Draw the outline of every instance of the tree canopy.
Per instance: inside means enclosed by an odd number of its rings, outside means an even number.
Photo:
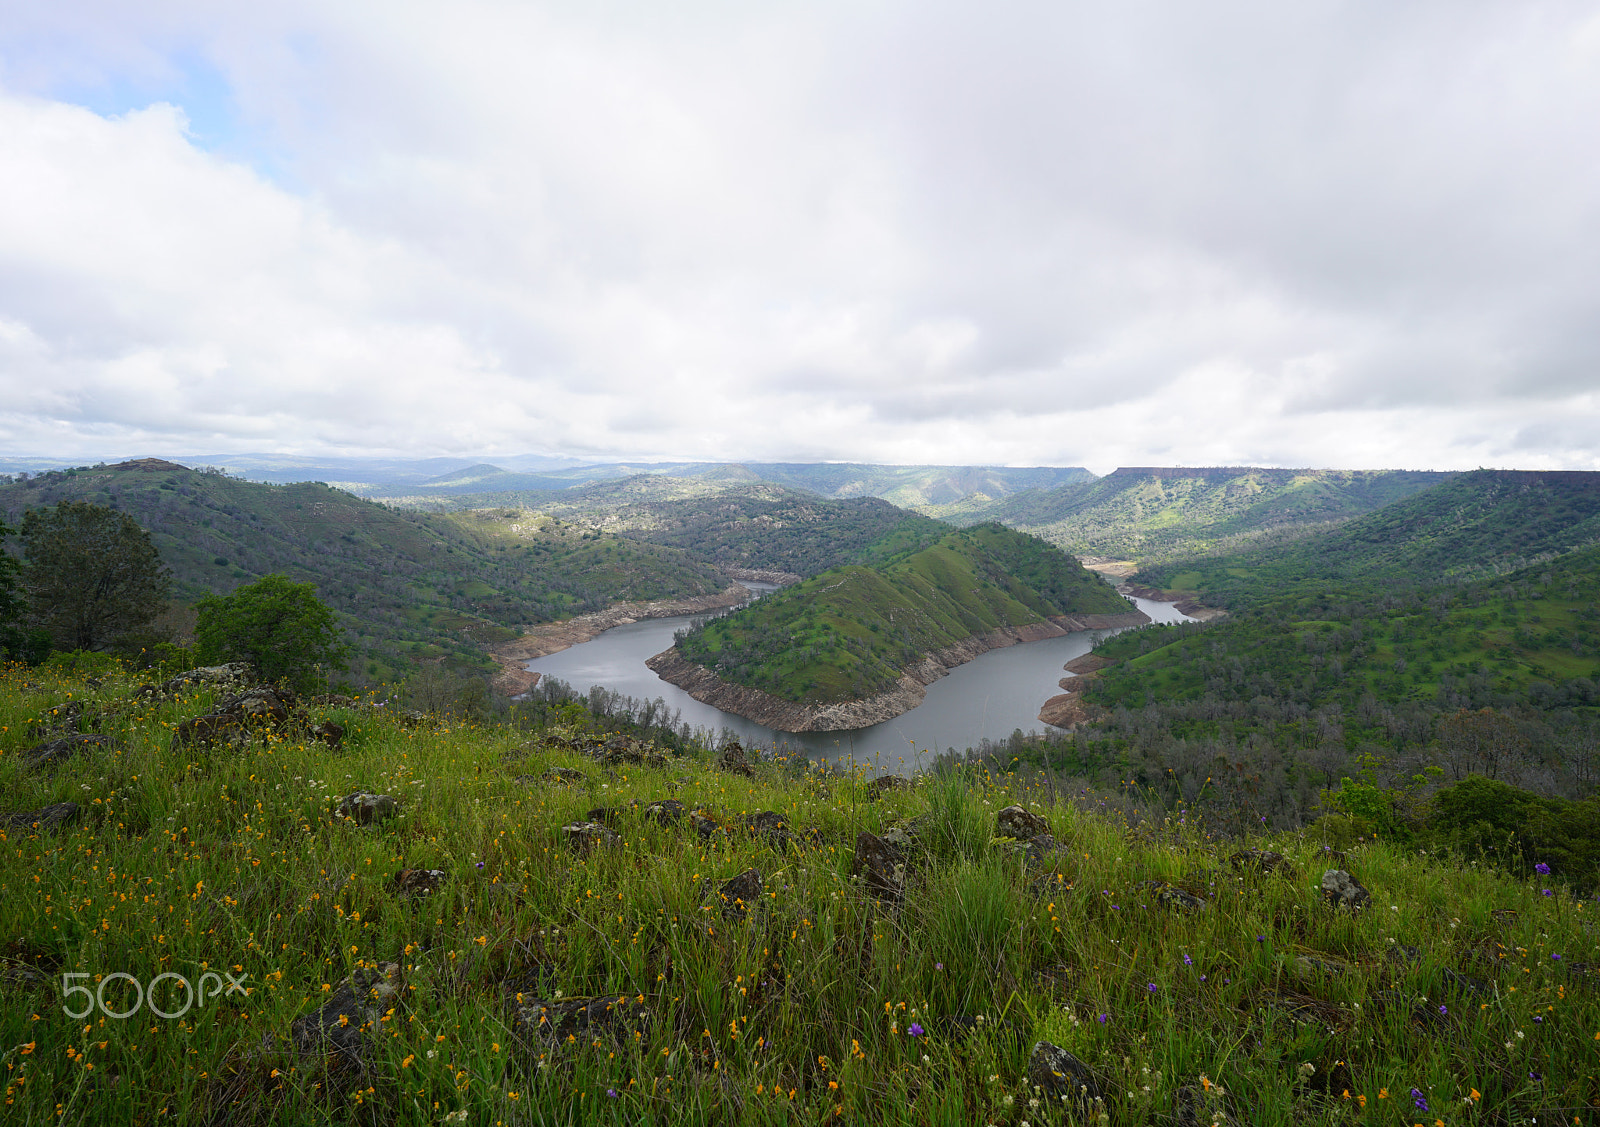
[[[86,502],[66,501],[49,508],[28,510],[23,516],[21,530],[25,556],[20,579],[29,599],[32,622],[45,630],[58,648],[72,650],[103,650],[119,635],[148,626],[164,609],[172,580],[147,532],[125,513]]]
[[[247,661],[253,663],[266,681],[286,682],[303,691],[316,688],[323,670],[344,669],[348,651],[334,612],[317,598],[313,583],[295,583],[282,574],[272,574],[223,596],[206,596],[197,603],[196,641],[201,661]]]

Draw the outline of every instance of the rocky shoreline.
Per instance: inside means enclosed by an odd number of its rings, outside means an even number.
[[[724,609],[742,604],[753,597],[754,592],[735,581],[716,594],[686,598],[612,604],[604,610],[560,621],[530,626],[517,638],[488,647],[490,655],[502,668],[493,681],[495,690],[514,696],[528,691],[537,685],[541,674],[525,669],[525,663],[591,640],[612,628],[645,619],[686,615]]]
[[[903,671],[893,690],[858,700],[815,705],[785,700],[763,691],[726,682],[710,670],[687,660],[674,647],[649,659],[646,663],[658,676],[689,693],[694,699],[777,730],[789,732],[828,732],[866,727],[908,712],[924,700],[925,688],[954,668],[988,651],[1092,629],[1110,629],[1141,625],[1151,620],[1140,610],[1111,615],[1056,616],[1041,622],[1020,627],[1008,627],[974,636],[931,653]]]

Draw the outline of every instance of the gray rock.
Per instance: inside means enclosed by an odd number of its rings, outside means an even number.
[[[440,870],[418,869],[404,869],[397,873],[392,886],[394,892],[404,898],[426,896],[430,895],[440,887],[447,878],[447,872]]]
[[[39,832],[51,832],[77,818],[82,808],[77,803],[64,802],[50,805],[35,811],[8,813],[0,813],[0,826],[20,829],[31,828]]]
[[[890,903],[899,903],[904,893],[905,868],[901,852],[882,839],[866,831],[861,831],[858,835],[851,867],[851,875],[862,877],[869,892],[878,899]]]
[[[614,1042],[631,1043],[642,1040],[649,1032],[652,1016],[640,996],[619,994],[596,997],[579,997],[553,1000],[530,997],[526,993],[516,996],[512,1003],[512,1031],[524,1044],[571,1045],[587,1047],[603,1037]]]
[[[886,792],[908,789],[910,785],[906,779],[900,776],[891,774],[882,774],[873,779],[868,785],[873,797],[880,796]]]
[[[381,821],[397,812],[400,803],[392,796],[365,792],[355,792],[342,799],[335,813],[340,817],[352,820],[361,825],[366,825]]]
[[[1371,900],[1370,893],[1350,874],[1343,870],[1335,870],[1329,869],[1322,877],[1321,886],[1325,902],[1336,908],[1347,909],[1354,913],[1362,910]]]
[[[64,735],[37,745],[24,754],[26,766],[32,769],[58,766],[67,760],[85,752],[101,748],[112,748],[118,746],[116,741],[108,735],[95,733]]]
[[[735,739],[724,746],[716,761],[716,765],[719,769],[748,777],[752,775],[752,769],[742,745]]]
[[[716,890],[712,900],[716,902],[720,901],[724,918],[735,919],[742,918],[747,914],[750,907],[759,904],[763,893],[763,878],[758,870],[751,868],[722,883]]]
[[[156,691],[169,697],[188,688],[241,686],[253,684],[257,678],[254,667],[245,661],[192,669],[178,674],[160,685]]]
[[[1235,870],[1242,872],[1258,872],[1264,874],[1278,872],[1286,876],[1293,876],[1293,868],[1281,853],[1256,849],[1250,849],[1233,854],[1229,862]]]
[[[1013,805],[1001,809],[996,816],[998,836],[1009,837],[1023,841],[1030,841],[1039,836],[1049,834],[1050,828],[1048,821],[1042,816],[1027,810],[1020,805]]]
[[[540,780],[560,785],[580,785],[585,782],[586,777],[582,772],[571,768],[555,767],[547,770],[540,776]]]
[[[675,799],[665,799],[653,802],[646,806],[644,813],[645,819],[661,825],[675,824],[683,819],[686,813],[685,803]]]
[[[1072,1053],[1048,1041],[1040,1041],[1034,1045],[1027,1064],[1027,1077],[1030,1083],[1037,1086],[1044,1097],[1053,1103],[1060,1102],[1064,1097],[1082,1110],[1087,1108],[1090,1103],[1101,1098],[1102,1093],[1090,1068]]]
[[[400,996],[400,966],[394,963],[383,963],[374,968],[357,968],[323,1006],[294,1020],[291,1026],[291,1040],[296,1056],[305,1061],[319,1060],[331,1054],[364,1075],[370,1071],[372,1048],[371,1030]]]
[[[620,837],[602,823],[590,821],[569,824],[561,827],[560,833],[569,846],[579,853],[588,853],[598,846],[612,846],[621,842]]]

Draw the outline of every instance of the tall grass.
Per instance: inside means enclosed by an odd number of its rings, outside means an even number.
[[[708,755],[609,770],[552,740],[448,722],[409,731],[371,706],[312,710],[349,728],[343,749],[268,736],[241,750],[172,750],[172,726],[210,707],[209,691],[161,704],[135,701],[126,675],[92,683],[16,668],[0,676],[0,811],[77,801],[87,813],[55,834],[11,827],[0,842],[0,1039],[6,1123],[82,1123],[1046,1123],[1434,1123],[1595,1122],[1600,1113],[1600,907],[1485,869],[1372,843],[1342,862],[1373,892],[1371,907],[1354,918],[1322,904],[1323,843],[1297,835],[1222,842],[1192,823],[1137,827],[1024,792],[1007,776],[956,770],[874,798],[862,778],[767,762],[749,778],[717,772]],[[400,994],[374,1014],[361,1073],[290,1052],[285,1042],[295,1018],[318,1010],[357,969],[399,963]],[[559,1042],[523,1035],[513,1017],[516,996],[555,1005],[574,997],[626,997],[649,1018]],[[205,973],[231,973],[248,991],[209,997],[180,1016],[70,1017],[86,1000],[62,983],[101,990],[111,1012],[130,1010],[140,989],[167,972],[198,982]],[[120,747],[84,755],[47,774],[23,767],[31,725],[69,697]],[[857,833],[909,826],[904,901],[880,904],[849,873]],[[1025,1076],[1036,1040],[1065,1046],[1093,1070],[1105,1098],[1086,1110],[1041,1099]],[[996,834],[996,811],[1020,797],[1048,819],[1062,850],[1040,866]],[[400,816],[366,828],[331,817],[339,796],[361,788],[398,796]],[[709,811],[722,828],[711,836],[645,818],[642,805],[668,796]],[[821,843],[786,850],[741,828],[741,814],[775,810]],[[575,853],[560,830],[606,806],[620,845]],[[727,913],[715,887],[752,866],[765,880],[758,905]],[[432,896],[405,899],[390,887],[401,868],[443,869],[448,878]],[[1229,858],[1246,845],[1283,852],[1293,875],[1235,869]],[[514,781],[555,765],[585,773],[578,787]],[[1167,905],[1163,883],[1204,898],[1198,911]],[[170,1013],[186,996],[170,977],[155,998]]]

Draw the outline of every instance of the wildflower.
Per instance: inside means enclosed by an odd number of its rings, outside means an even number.
[[[1535,865],[1535,871],[1542,875],[1548,875],[1551,871],[1550,866],[1546,863],[1540,862]]]
[[[919,1023],[913,1022],[908,1027],[907,1031],[910,1036],[915,1037],[923,1036],[925,1030]]]
[[[1439,1007],[1439,1012],[1441,1016],[1448,1016],[1448,1011],[1447,1006],[1442,1003]]]
[[[1158,989],[1157,985],[1153,982],[1147,983],[1147,988],[1150,993],[1156,993]]]
[[[476,868],[481,870],[485,867],[485,863],[481,861],[475,863]]]
[[[1560,954],[1552,954],[1551,958],[1555,961],[1561,961],[1562,957]]]
[[[1548,897],[1554,894],[1552,892],[1550,889],[1546,888],[1541,890],[1543,896]]]
[[[1183,956],[1183,961],[1186,966],[1192,965],[1192,960],[1189,954],[1185,953]]]
[[[1259,942],[1264,942],[1264,935],[1258,934],[1255,939]]]
[[[619,1098],[619,1094],[617,1090],[613,1088],[608,1088],[606,1092],[607,1098],[615,1099]]]
[[[1414,1087],[1411,1091],[1415,1106],[1422,1111],[1429,1111],[1430,1109],[1425,1096],[1420,1090]]]
[[[1109,1014],[1104,1013],[1100,1013],[1097,1018],[1098,1022],[1103,1025],[1107,1023]],[[1597,1039],[1600,1039],[1600,1034],[1597,1034]]]

